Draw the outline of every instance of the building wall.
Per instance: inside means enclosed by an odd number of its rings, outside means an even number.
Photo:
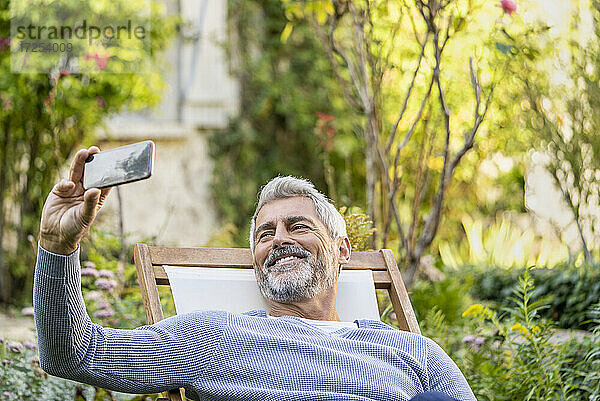
[[[212,166],[208,155],[206,139],[212,133],[226,128],[229,117],[236,113],[238,100],[236,81],[230,77],[225,46],[227,38],[226,0],[180,0],[181,8],[177,10],[175,2],[168,2],[168,12],[172,14],[180,13],[184,20],[184,28],[180,36],[166,52],[164,58],[169,64],[165,77],[167,87],[159,107],[139,113],[123,113],[110,120],[99,134],[99,144],[103,150],[148,139],[154,140],[156,146],[155,165],[152,178],[120,187],[124,228],[129,244],[145,238],[153,238],[156,243],[166,245],[197,246],[204,244],[220,228],[209,188]],[[98,228],[117,233],[119,225],[118,198],[115,189],[98,219]]]
[[[197,135],[173,139],[155,138],[155,163],[152,177],[146,180],[118,187],[121,197],[123,226],[129,244],[142,240],[151,240],[160,245],[202,246],[218,228],[218,224],[209,188],[211,176],[211,163],[206,151],[205,137]],[[98,220],[98,228],[114,233],[119,233],[119,207],[117,190],[113,188],[108,201]],[[125,144],[127,142],[111,141],[100,143],[101,149],[105,150]]]

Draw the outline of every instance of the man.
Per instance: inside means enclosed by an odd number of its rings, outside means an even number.
[[[183,386],[189,399],[204,400],[475,400],[460,370],[434,342],[424,337],[394,329],[378,321],[364,319],[349,323],[340,322],[335,306],[337,277],[342,265],[348,262],[351,250],[343,219],[330,202],[307,181],[291,177],[277,177],[263,188],[251,225],[250,242],[258,284],[269,305],[269,315],[262,309],[235,315],[224,311],[201,311],[169,318],[153,325],[131,330],[104,328],[91,322],[86,312],[81,292],[78,247],[110,190],[82,189],[85,158],[100,150],[92,147],[78,151],[71,168],[69,180],[61,180],[48,196],[42,215],[38,259],[35,274],[34,301],[41,367],[51,374],[122,392],[153,393]]]

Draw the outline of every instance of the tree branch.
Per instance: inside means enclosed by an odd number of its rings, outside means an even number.
[[[368,77],[367,62],[367,57],[365,49],[365,39],[364,24],[359,15],[353,2],[349,2],[349,9],[352,16],[353,24],[353,29],[357,47],[358,53],[359,69],[360,75],[362,78],[363,93],[368,105],[366,111],[370,112],[374,107],[374,99],[371,92],[370,81]]]
[[[351,80],[356,90],[362,105],[362,110],[366,112],[370,103],[367,94],[363,92],[363,88],[359,77],[350,59],[343,48],[338,45],[334,37],[334,32],[337,25],[337,19],[335,16],[332,20],[332,23],[329,29],[329,42],[332,47],[334,52],[336,53],[343,59],[351,78]]]
[[[428,40],[430,32],[427,32],[425,39],[422,44],[416,68],[412,76],[411,82],[406,94],[400,111],[397,118],[394,126],[391,133],[386,146],[386,153],[389,152],[393,143],[399,124],[403,117],[408,105],[409,99],[413,89],[418,73],[420,69],[422,60],[424,56],[425,50]],[[429,93],[431,89],[431,84],[430,86]]]
[[[432,76],[428,89],[422,101],[417,115],[411,126],[407,131],[402,142],[398,145],[395,154],[394,165],[397,165],[399,158],[400,154],[403,149],[408,143],[414,132],[419,121],[421,120],[425,106],[430,97],[434,82],[435,78]]]
[[[334,74],[343,91],[344,97],[351,107],[359,110],[363,108],[361,106],[356,100],[349,87],[351,85],[342,75],[339,68],[339,64],[334,55],[333,50],[327,36],[317,21],[313,18],[309,18],[309,22],[319,37],[323,45],[327,55],[331,63]]]

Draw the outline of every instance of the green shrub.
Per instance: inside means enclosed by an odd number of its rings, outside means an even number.
[[[547,266],[552,266],[569,260],[569,253],[566,245],[554,240],[537,235],[533,228],[523,229],[514,223],[514,219],[508,214],[503,214],[490,222],[480,219],[473,219],[468,215],[462,216],[462,226],[466,239],[458,242],[455,238],[450,241],[441,241],[438,247],[439,253],[444,265],[455,268],[467,265],[486,265],[511,269],[526,265]]]
[[[425,281],[417,281],[411,289],[410,298],[417,317],[419,321],[425,318],[431,311],[436,309],[443,314],[446,324],[455,325],[461,318],[461,314],[467,307],[472,302],[468,293],[468,284],[454,276],[448,275],[443,280],[435,282]]]
[[[589,365],[589,371],[585,376],[584,380],[581,387],[586,390],[591,394],[590,401],[596,401],[600,400],[600,304],[598,304],[593,307],[591,312],[592,322],[595,326],[594,332],[595,336],[594,340],[590,341],[590,345],[586,348],[587,352],[585,356],[585,360]]]
[[[87,311],[93,321],[104,326],[115,328],[131,329],[146,324],[146,319],[137,278],[136,270],[133,264],[133,247],[128,247],[126,262],[120,271],[119,258],[121,250],[121,241],[118,237],[92,229],[82,244],[81,250],[82,270],[82,292],[86,301]],[[41,400],[87,400],[102,401],[106,400],[137,401],[156,399],[158,395],[148,396],[138,396],[115,393],[96,387],[54,377],[47,374],[40,368],[35,344],[0,341],[0,360],[3,364],[0,368],[0,400],[36,401]],[[173,300],[169,289],[161,286],[159,292],[165,316],[175,315]]]
[[[562,265],[549,269],[536,269],[531,272],[536,288],[534,299],[545,297],[550,297],[549,307],[542,312],[542,316],[554,320],[560,328],[573,328],[588,329],[592,327],[592,322],[587,322],[587,314],[591,307],[600,301],[600,269],[593,265],[583,265],[578,267],[566,265]],[[508,270],[500,268],[466,268],[462,270],[464,276],[472,279],[470,294],[477,299],[493,302],[500,305],[506,302],[524,269],[514,270]]]
[[[368,215],[363,212],[360,208],[356,207],[349,208],[344,206],[339,209],[340,214],[343,216],[346,224],[348,238],[354,251],[363,251],[372,250],[372,237],[375,231],[373,224]]]
[[[129,394],[115,393],[72,381],[50,376],[40,368],[36,345],[29,342],[18,342],[5,340],[0,338],[0,401],[52,401],[61,400],[128,401],[143,401],[157,398],[157,396],[136,396]]]
[[[121,241],[118,237],[111,234],[92,229],[84,241],[81,254],[82,266],[82,291],[85,299],[88,312],[94,322],[113,328],[132,329],[146,324],[146,317],[133,258],[133,246],[128,247],[125,264],[119,269],[119,261],[121,249]],[[169,287],[159,286],[159,295],[165,317],[175,315],[174,302]]]
[[[588,350],[598,349],[599,336],[579,344],[573,340],[561,344],[550,340],[555,331],[549,321],[540,317],[540,313],[550,305],[542,298],[535,301],[533,296],[535,288],[534,281],[528,267],[519,279],[519,283],[513,293],[503,319],[494,311],[480,304],[472,305],[463,315],[471,320],[473,335],[464,338],[465,347],[459,355],[458,362],[469,381],[478,400],[512,400],[516,401],[529,400],[543,401],[548,400],[576,400],[597,399],[599,393],[587,382],[595,355]]]

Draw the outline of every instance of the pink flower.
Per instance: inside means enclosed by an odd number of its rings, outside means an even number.
[[[10,47],[11,42],[11,38],[9,37],[0,37],[0,51]]]
[[[100,96],[99,96],[97,97],[96,98],[96,103],[99,108],[105,108],[106,106],[106,102],[104,98]]]
[[[472,335],[466,335],[462,340],[463,343],[468,344],[472,344],[474,349],[476,350],[476,351],[480,349],[481,347],[485,342],[485,338],[481,337],[477,337]]]
[[[331,115],[320,112],[317,112],[316,114],[319,119],[324,121],[325,122],[330,122],[336,119],[335,118],[335,117]]]
[[[32,350],[36,350],[38,348],[37,344],[28,341],[24,341],[26,342],[23,342],[23,346],[28,349]]]
[[[14,353],[20,354],[21,353],[24,351],[24,348],[22,344],[18,342],[14,342],[8,341],[6,343],[6,348],[10,351]]]
[[[81,272],[81,276],[87,276],[98,277],[99,274],[97,270],[92,268],[90,268],[84,267],[86,268],[82,268],[80,272]]]
[[[101,300],[104,296],[101,292],[97,291],[90,291],[85,295],[85,299],[87,300],[96,301]]]
[[[110,303],[104,300],[99,300],[96,305],[98,309],[110,309]]]
[[[462,340],[463,343],[471,343],[475,342],[476,337],[472,335],[466,335]]]
[[[98,271],[99,277],[112,278],[114,277],[114,273],[113,272],[109,270],[104,269]]]
[[[96,61],[97,66],[100,70],[104,70],[106,68],[108,60],[109,60],[111,56],[107,56],[109,55],[105,56],[97,56]]]
[[[518,7],[516,2],[512,0],[500,0],[500,4],[505,13],[511,15],[517,11],[517,7]]]
[[[114,280],[102,278],[100,278],[95,281],[95,284],[99,289],[104,290],[111,290],[115,287],[117,286],[117,282]]]
[[[87,52],[84,56],[86,60],[94,59],[96,62],[97,67],[101,70],[103,70],[106,68],[108,60],[112,57],[109,55],[101,55],[97,53],[92,54],[88,53]]]
[[[95,269],[96,267],[95,263],[90,261],[86,261],[84,265],[84,267],[88,268]]]
[[[103,309],[99,310],[94,313],[94,317],[99,318],[109,318],[113,316],[114,314],[114,312],[110,309]]]

